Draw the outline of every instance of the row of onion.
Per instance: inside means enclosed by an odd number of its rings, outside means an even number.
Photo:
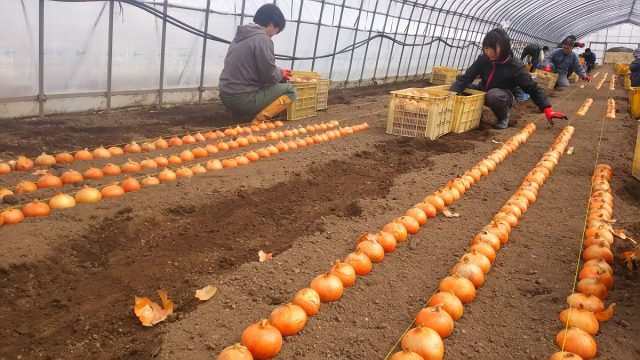
[[[610,248],[614,241],[613,230],[610,224],[613,213],[613,198],[609,181],[612,175],[612,168],[605,164],[598,164],[595,169],[592,179],[592,190],[589,202],[587,222],[584,235],[582,258],[584,262],[578,276],[579,281],[574,292],[567,299],[567,308],[560,313],[559,319],[566,327],[556,335],[556,345],[562,350],[551,355],[551,360],[562,359],[569,359],[574,360],[595,358],[597,354],[597,345],[593,337],[599,330],[599,321],[608,321],[613,314],[614,304],[605,309],[604,301],[608,298],[608,290],[612,288],[614,282],[612,264],[615,259]]]
[[[495,169],[496,165],[502,161],[528,139],[535,130],[535,124],[529,124],[491,154],[461,176],[451,181],[397,218],[387,224],[378,233],[362,233],[358,239],[355,251],[347,255],[342,261],[337,260],[328,271],[315,277],[308,288],[302,289],[296,293],[292,302],[280,306],[273,310],[270,317],[250,325],[243,331],[241,343],[226,347],[218,356],[217,360],[246,359],[269,359],[277,355],[281,350],[283,337],[295,335],[304,328],[309,317],[319,313],[321,302],[334,302],[341,298],[346,288],[353,286],[357,276],[362,276],[371,272],[374,264],[382,262],[386,254],[393,252],[398,244],[405,241],[409,235],[416,234],[426,223],[428,218],[432,218],[456,200],[475,183]]]
[[[267,121],[257,125],[229,128],[223,130],[209,131],[204,134],[199,132],[194,135],[188,133],[181,137],[176,135],[167,139],[160,137],[153,141],[148,141],[141,144],[141,145],[134,141],[122,147],[116,146],[112,146],[108,148],[101,146],[91,151],[84,149],[76,152],[73,155],[68,152],[63,152],[53,156],[44,152],[33,160],[32,160],[21,155],[16,161],[10,161],[6,163],[0,162],[0,175],[11,173],[13,171],[29,171],[35,166],[40,166],[47,167],[56,164],[67,164],[76,161],[90,161],[90,160],[120,156],[126,154],[133,154],[145,152],[150,152],[171,147],[194,144],[200,142],[210,141],[222,138],[226,136],[231,137],[236,137],[242,135],[248,135],[257,132],[284,126],[284,124],[280,121],[271,122]]]
[[[140,162],[135,162],[130,159],[125,163],[119,166],[111,163],[106,164],[102,169],[93,167],[89,168],[82,173],[74,170],[68,170],[59,177],[49,173],[44,174],[35,182],[24,180],[18,183],[15,188],[15,194],[29,193],[42,189],[59,188],[66,184],[81,184],[86,180],[99,180],[106,176],[118,176],[123,173],[132,174],[145,170],[166,167],[170,165],[176,165],[207,157],[220,152],[249,146],[253,144],[279,140],[296,136],[307,136],[301,139],[297,139],[296,144],[303,142],[310,143],[324,141],[318,138],[319,134],[313,135],[309,134],[318,131],[326,131],[340,126],[339,122],[335,120],[327,123],[313,124],[295,129],[289,129],[282,131],[270,131],[264,136],[250,134],[246,136],[239,136],[233,140],[210,143],[203,147],[198,146],[192,149],[187,149],[178,154],[171,155],[167,157],[161,154],[153,159],[146,158]],[[275,146],[280,150],[286,147],[294,147],[294,141],[285,142],[281,141]],[[342,128],[337,129],[343,137],[348,130]],[[0,189],[6,194],[13,194],[4,189]],[[326,134],[332,135],[332,132],[327,132]]]
[[[605,73],[604,77],[599,81],[595,88],[596,90],[600,90],[600,89],[604,83],[607,79],[608,75],[608,73]]]
[[[501,208],[489,224],[482,229],[472,240],[471,245],[451,271],[451,275],[441,280],[438,292],[429,299],[427,306],[418,313],[415,319],[416,326],[405,333],[402,339],[402,351],[394,354],[390,360],[404,360],[415,359],[438,360],[444,357],[444,345],[442,340],[452,334],[454,323],[463,316],[464,310],[463,305],[471,302],[475,299],[477,289],[484,284],[486,274],[490,271],[491,265],[495,260],[497,251],[507,242],[511,231],[517,224],[520,218],[536,200],[539,189],[549,176],[565,149],[574,131],[573,127],[568,126],[560,133],[551,147],[526,177],[519,188]]]
[[[62,209],[74,207],[78,203],[95,203],[104,199],[120,197],[126,193],[138,191],[143,187],[149,187],[168,182],[172,182],[182,177],[190,177],[210,171],[216,171],[225,168],[247,165],[262,158],[267,158],[287,151],[340,138],[370,128],[367,123],[336,129],[328,130],[321,134],[316,134],[307,141],[302,139],[290,143],[281,143],[262,148],[234,157],[226,158],[222,160],[216,159],[209,160],[205,163],[197,164],[189,168],[182,166],[174,171],[166,168],[155,176],[148,175],[140,181],[129,176],[121,183],[116,182],[101,189],[97,189],[86,185],[73,196],[68,194],[60,193],[50,199],[48,203],[35,200],[25,205],[21,210],[14,208],[9,208],[0,213],[0,228],[4,224],[16,224],[22,222],[27,217],[37,217],[48,216],[52,209]]]

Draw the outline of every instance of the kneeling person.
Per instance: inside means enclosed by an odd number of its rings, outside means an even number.
[[[238,26],[235,37],[229,47],[219,81],[220,99],[224,106],[231,110],[235,119],[253,119],[254,123],[268,119],[287,109],[297,96],[293,85],[280,82],[289,78],[289,71],[275,66],[274,42],[270,39],[285,28],[286,22],[283,14],[279,8],[272,4],[265,4],[257,10],[252,24]]]

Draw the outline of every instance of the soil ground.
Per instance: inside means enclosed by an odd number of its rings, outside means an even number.
[[[354,249],[359,233],[377,230],[497,148],[494,142],[508,139],[528,122],[536,121],[538,128],[528,142],[463,195],[451,208],[462,215],[458,218],[436,217],[347,291],[339,301],[323,305],[298,336],[287,338],[278,359],[382,359],[396,347],[399,339],[476,234],[491,219],[558,135],[565,121],[549,129],[534,105],[524,101],[511,113],[514,126],[500,132],[491,128],[492,117],[486,110],[480,128],[461,134],[448,134],[434,141],[386,135],[388,91],[418,85],[403,83],[385,87],[336,91],[331,94],[329,110],[300,124],[338,119],[345,123],[369,122],[371,129],[346,138],[289,152],[248,166],[206,174],[94,204],[82,206],[0,229],[0,359],[211,359],[225,347],[239,341],[243,329],[293,297],[294,293]],[[557,317],[573,287],[590,188],[590,179],[596,159],[613,167],[614,212],[621,228],[640,239],[640,183],[629,174],[638,122],[629,116],[625,89],[594,91],[594,83],[549,93],[555,109],[573,115],[588,96],[596,100],[587,116],[570,120],[576,131],[570,143],[574,154],[564,156],[503,248],[474,301],[445,342],[446,359],[545,359],[555,351],[554,335],[563,328]],[[169,109],[120,111],[107,115],[69,115],[27,120],[3,121],[0,142],[0,159],[116,143],[226,125],[231,118],[218,103]],[[614,287],[609,300],[618,304],[613,319],[602,324],[597,339],[600,359],[640,359],[640,276],[637,270],[629,273],[618,260]],[[141,326],[132,311],[134,296],[147,296],[158,302],[156,289],[165,289],[176,304],[175,315],[150,329]],[[192,294],[209,283],[220,289],[211,301],[199,303]],[[617,120],[602,122],[608,94],[618,103]],[[11,187],[29,174],[0,176],[0,187]],[[258,263],[258,250],[274,253],[271,261]],[[20,202],[54,193],[44,192],[12,199]],[[629,246],[618,239],[615,244],[617,254]],[[87,164],[73,164],[72,168],[85,169]]]

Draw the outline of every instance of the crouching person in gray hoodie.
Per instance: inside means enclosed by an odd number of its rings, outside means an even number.
[[[275,66],[274,42],[270,39],[285,28],[286,21],[283,14],[279,8],[272,4],[265,4],[257,10],[252,24],[238,26],[235,37],[229,47],[219,81],[220,98],[223,105],[232,111],[234,120],[245,122],[252,119],[254,123],[263,121],[276,115],[284,110],[295,100],[296,94],[294,86],[280,82],[289,78],[289,71]]]

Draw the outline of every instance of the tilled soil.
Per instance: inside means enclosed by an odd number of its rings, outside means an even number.
[[[451,206],[460,218],[436,217],[364,276],[335,303],[324,304],[299,335],[286,339],[278,359],[384,359],[387,354],[400,349],[396,343],[476,234],[496,213],[559,133],[564,121],[549,130],[533,103],[521,103],[511,114],[516,126],[503,131],[491,130],[492,115],[486,113],[480,128],[463,134],[448,134],[435,141],[386,136],[388,90],[417,85],[399,84],[382,88],[343,90],[332,93],[329,110],[301,124],[337,119],[347,123],[369,122],[371,129],[346,138],[285,153],[248,166],[206,174],[94,204],[81,206],[0,229],[0,359],[107,359],[120,358],[211,359],[225,347],[239,341],[243,329],[291,299],[294,293],[351,251],[361,231],[376,231],[442,185],[467,170],[499,145],[491,141],[505,141],[528,122],[535,121],[539,128],[527,142]],[[445,344],[446,359],[545,359],[555,350],[554,336],[563,326],[556,318],[573,286],[595,157],[613,167],[614,212],[621,228],[640,238],[640,183],[629,174],[638,122],[630,117],[624,89],[611,92],[618,105],[617,120],[602,122],[608,90],[589,85],[551,93],[555,109],[573,115],[588,95],[596,100],[587,116],[570,120],[576,131],[570,143],[574,153],[563,157],[501,251],[486,281]],[[78,115],[10,122],[0,142],[3,157],[114,143],[229,124],[229,115],[217,104],[155,111],[127,111],[104,115]],[[617,303],[616,313],[596,337],[601,359],[636,359],[640,357],[639,272],[628,272],[617,262],[615,287],[610,291],[610,301]],[[134,296],[147,296],[158,302],[156,289],[165,289],[176,304],[175,315],[150,329],[141,326],[132,311]],[[193,296],[195,289],[213,284],[220,290],[210,301],[199,303]],[[0,187],[13,187],[26,174],[13,174],[0,178]],[[273,253],[273,260],[258,262],[259,250]],[[53,191],[18,197],[17,201],[52,195]],[[629,247],[619,238],[615,245],[617,254]],[[78,163],[70,167],[82,170],[88,165]]]

